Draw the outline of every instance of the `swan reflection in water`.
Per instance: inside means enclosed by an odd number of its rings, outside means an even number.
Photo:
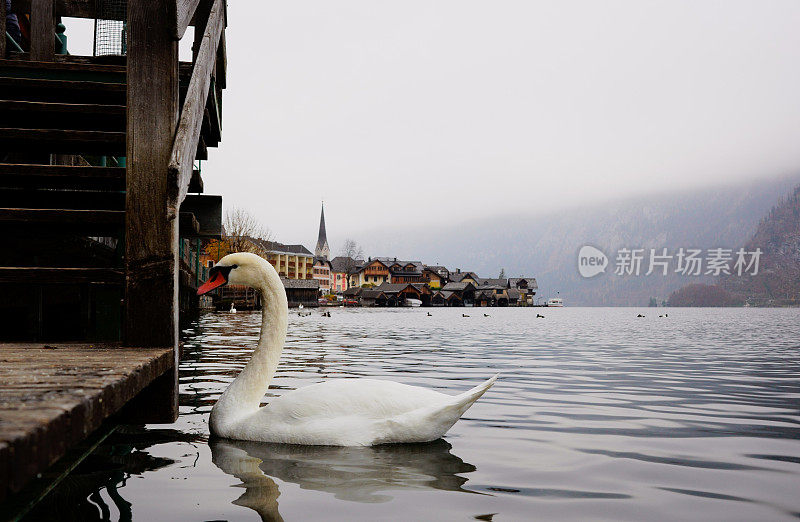
[[[256,510],[264,520],[281,520],[278,510],[279,487],[270,477],[299,485],[303,489],[330,493],[340,500],[367,503],[389,502],[393,497],[386,492],[402,489],[433,489],[474,493],[461,487],[469,480],[459,475],[476,471],[475,467],[449,452],[453,446],[442,439],[427,443],[390,445],[366,447],[307,446],[215,439],[209,442],[213,463],[223,471],[239,479],[247,490],[233,503]]]

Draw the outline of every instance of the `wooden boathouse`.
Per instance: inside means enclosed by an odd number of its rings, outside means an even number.
[[[115,0],[122,10],[105,9],[103,0],[13,0],[7,14],[5,0],[0,0],[0,437],[0,500],[12,501],[41,486],[36,478],[97,433],[108,419],[130,422],[172,422],[178,414],[179,313],[197,306],[195,291],[204,273],[199,261],[200,239],[221,234],[221,197],[204,195],[198,164],[221,139],[222,93],[226,83],[225,0]],[[117,21],[123,48],[114,56],[73,56],[66,53],[62,16]],[[192,62],[179,62],[178,46],[190,26],[194,27]],[[18,26],[7,27],[7,15],[16,14]]]

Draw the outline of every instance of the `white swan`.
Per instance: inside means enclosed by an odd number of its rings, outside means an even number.
[[[235,304],[232,302],[230,310],[230,313],[237,313],[237,309],[235,308]]]
[[[227,283],[250,286],[259,290],[262,297],[262,326],[259,342],[249,362],[214,405],[209,420],[210,430],[213,435],[230,439],[312,445],[365,446],[388,443],[428,442],[442,437],[469,407],[495,382],[497,375],[468,391],[454,397],[427,389],[383,380],[363,379],[330,380],[286,393],[261,408],[260,403],[277,368],[287,332],[288,308],[285,289],[277,273],[270,263],[252,253],[234,253],[224,257],[211,269],[208,281],[198,289],[199,296]]]

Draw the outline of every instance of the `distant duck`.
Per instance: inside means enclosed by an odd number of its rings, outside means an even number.
[[[303,309],[304,307],[304,305],[303,304],[299,304],[298,307],[298,309]]]
[[[668,317],[668,314],[662,314],[664,315],[659,315],[660,318]]]
[[[483,313],[484,317],[490,317],[490,315],[485,313],[484,314]]]
[[[427,312],[427,316],[430,317],[433,315],[429,312]]]
[[[235,304],[232,302],[230,310],[230,313],[237,313],[237,309],[235,308]]]
[[[321,313],[322,317],[331,317],[331,315],[329,311],[328,311]]]
[[[644,318],[645,316],[641,314],[639,314],[638,313],[637,318]]]
[[[462,317],[470,317],[469,315],[462,313]]]
[[[538,313],[537,312],[536,318],[545,318],[545,316]]]

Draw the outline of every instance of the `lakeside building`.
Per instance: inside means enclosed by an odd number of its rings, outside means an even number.
[[[349,275],[348,285],[351,287],[366,285],[372,285],[376,286],[387,282],[391,282],[391,273],[387,264],[378,258],[369,258],[366,263],[354,268]]]
[[[422,280],[432,289],[438,289],[442,287],[447,282],[447,278],[442,275],[440,271],[434,268],[444,268],[442,267],[431,267],[425,266],[422,273]],[[443,271],[448,272],[446,269]]]
[[[332,292],[331,276],[331,262],[323,257],[315,257],[314,259],[312,275],[313,279],[319,281],[319,290],[324,296]]]
[[[330,261],[330,270],[332,291],[338,293],[344,292],[351,286],[349,283],[349,277],[352,271],[358,267],[363,265],[364,261],[359,259],[354,259],[347,256],[337,256]]]
[[[477,286],[479,278],[474,272],[468,271],[462,272],[460,268],[457,268],[455,272],[450,272],[448,278],[449,282],[469,282],[476,286]]]
[[[288,279],[313,279],[314,256],[307,248],[300,244],[285,244],[274,241],[268,241],[250,238],[259,248],[256,253],[268,260],[275,268],[279,275]]]

